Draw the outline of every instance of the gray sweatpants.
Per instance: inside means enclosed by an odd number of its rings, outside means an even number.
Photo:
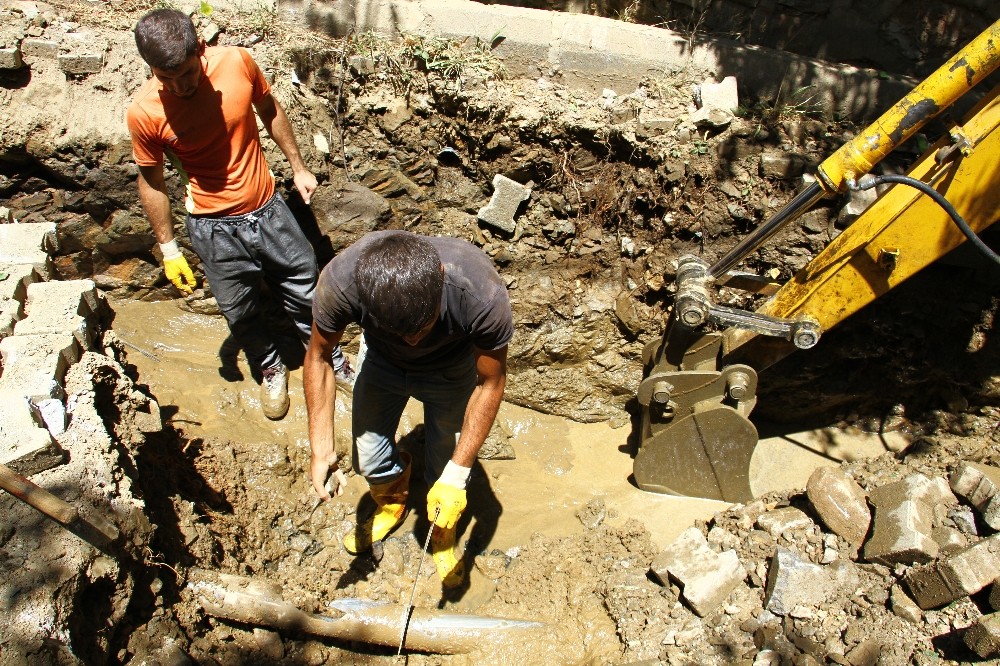
[[[311,304],[318,273],[316,259],[312,248],[283,198],[277,193],[261,207],[248,214],[214,218],[188,215],[186,223],[193,249],[198,254],[212,291],[235,339],[242,347],[250,364],[263,369],[277,366],[281,361],[275,341],[268,333],[269,329],[261,307],[261,286],[265,282],[294,323],[303,344],[307,344],[311,335],[312,321]],[[338,369],[344,360],[339,346],[333,353],[333,367]]]

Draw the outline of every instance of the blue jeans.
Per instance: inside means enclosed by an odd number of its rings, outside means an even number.
[[[403,472],[395,437],[403,410],[410,397],[422,402],[424,410],[425,441],[424,454],[424,476],[429,486],[437,480],[453,453],[460,434],[468,401],[477,383],[475,363],[471,354],[456,359],[449,365],[430,372],[406,371],[393,365],[369,348],[358,369],[353,391],[352,425],[354,470],[371,484],[380,484],[392,481]]]
[[[280,194],[276,193],[262,207],[248,214],[216,218],[188,216],[186,223],[192,246],[202,263],[202,268],[233,336],[242,347],[250,365],[265,369],[277,366],[281,361],[274,339],[266,333],[271,330],[261,310],[261,283],[266,283],[294,324],[302,343],[307,344],[311,334],[312,322],[311,305],[318,273],[316,258],[312,247]],[[338,368],[344,361],[339,346],[333,353],[334,368]]]

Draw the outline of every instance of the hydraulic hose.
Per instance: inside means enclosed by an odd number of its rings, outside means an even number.
[[[917,179],[907,176],[893,174],[877,175],[868,174],[855,181],[848,181],[848,188],[856,190],[867,190],[884,183],[891,183],[907,185],[915,188],[933,199],[949,216],[971,243],[988,259],[1000,266],[1000,256],[984,243],[948,200],[931,186]]]

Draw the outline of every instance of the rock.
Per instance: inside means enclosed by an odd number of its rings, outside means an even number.
[[[494,193],[489,203],[478,211],[477,217],[482,221],[509,233],[514,233],[516,226],[514,218],[521,203],[529,198],[532,190],[501,174],[497,174],[493,180]]]
[[[855,548],[859,548],[867,535],[871,520],[871,513],[866,500],[864,492],[851,476],[840,468],[823,466],[818,468],[811,474],[806,487],[806,493],[814,509],[826,527],[849,542]]]
[[[652,570],[662,584],[669,585],[671,580],[677,580],[682,588],[682,597],[697,615],[703,617],[720,605],[746,576],[746,572],[740,563],[734,550],[716,554],[709,546],[707,541],[698,528],[692,527],[682,532],[672,544],[653,561]]]

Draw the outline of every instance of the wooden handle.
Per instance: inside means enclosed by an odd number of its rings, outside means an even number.
[[[17,474],[4,465],[0,465],[0,487],[54,520],[65,526],[75,521],[79,516],[76,508],[53,495],[22,476]]]

